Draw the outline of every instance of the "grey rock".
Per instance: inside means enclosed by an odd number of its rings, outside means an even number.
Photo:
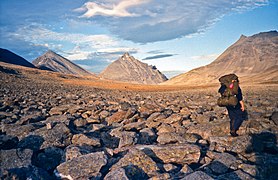
[[[133,176],[133,177],[137,177],[135,176],[137,174],[145,178],[146,178],[146,174],[150,177],[155,175],[159,169],[155,162],[148,156],[143,152],[140,150],[134,148],[130,149],[129,149],[126,155],[122,158],[115,164],[111,167],[112,172],[114,169],[123,168],[127,171],[128,171],[127,174],[133,174]]]
[[[156,133],[151,129],[149,128],[145,128],[141,130],[140,129],[139,135],[138,144],[151,144],[156,141],[157,137]]]
[[[59,147],[64,147],[68,146],[71,142],[70,140],[72,136],[72,135],[69,128],[63,123],[58,123],[58,124],[53,127],[53,128],[49,130],[45,127],[38,129],[31,134],[42,137],[44,140],[43,145],[42,143],[41,149],[54,146]]]
[[[144,122],[133,122],[135,123],[131,123],[124,125],[123,129],[128,131],[133,130],[138,130],[139,131],[145,128],[146,127],[146,123]]]
[[[68,146],[65,150],[65,160],[68,161],[74,158],[87,154],[91,153],[91,151],[83,147],[77,146],[73,146],[72,145]]]
[[[159,133],[157,140],[158,143],[161,144],[179,143],[186,143],[186,139],[183,138],[183,137],[176,133],[172,132],[173,133],[167,132],[165,133]]]
[[[274,124],[278,126],[278,112],[276,111],[274,112],[273,112],[270,118],[270,121],[271,119],[274,123]]]
[[[222,175],[219,176],[215,179],[220,180],[232,180],[230,179],[237,180],[243,180],[241,179],[248,180],[255,180],[255,178],[246,173],[242,172],[241,170],[237,170],[237,171],[232,172]]]
[[[138,137],[137,133],[133,132],[131,132],[123,131],[120,137],[118,138],[120,138],[119,147],[123,147],[133,145],[137,143]]]
[[[197,163],[200,157],[201,151],[200,153],[200,149],[197,145],[189,144],[172,144],[170,145],[147,145],[139,146],[138,148],[145,152],[147,155],[155,159],[159,159],[164,163],[172,163],[184,165],[184,164]]]
[[[123,168],[120,168],[113,170],[108,173],[104,178],[104,180],[129,180],[129,179],[126,174],[125,170]]]
[[[53,177],[48,174],[48,172],[42,169],[35,166],[27,166],[29,167],[14,168],[4,172],[1,178],[6,179],[35,179],[46,180],[53,179]]]
[[[80,156],[72,159],[63,163],[58,166],[55,172],[55,175],[60,178],[76,179],[77,180],[93,178],[100,178],[101,174],[100,169],[107,163],[107,159],[106,155],[102,152],[98,152],[96,153],[92,153]]]
[[[26,137],[32,132],[37,129],[37,128],[30,124],[24,125],[8,124],[6,124],[1,127],[2,128],[2,132],[4,132],[8,135],[19,137],[17,138],[20,140]]]
[[[96,138],[92,137],[89,137],[83,134],[77,134],[73,135],[73,136],[71,140],[72,144],[81,146],[83,145],[87,145],[95,147],[100,147],[101,145],[100,140]]]
[[[33,161],[33,164],[47,171],[53,170],[61,163],[64,158],[64,153],[62,149],[54,147],[50,147],[45,149],[36,156]]]
[[[195,171],[195,172],[185,176],[185,177],[181,179],[183,180],[213,180],[213,178],[207,174],[201,171]]]
[[[74,119],[74,123],[75,127],[85,127],[87,124],[88,123],[86,119],[80,118],[79,118],[75,120]]]
[[[26,167],[30,166],[32,162],[32,159],[33,151],[29,149],[13,149],[11,150],[2,150],[0,151],[1,163],[1,172],[3,172],[5,170],[9,170],[9,169]]]

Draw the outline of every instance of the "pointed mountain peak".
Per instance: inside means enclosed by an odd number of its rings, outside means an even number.
[[[157,84],[163,82],[167,80],[167,77],[163,74],[155,67],[142,62],[132,56],[127,52],[126,52],[117,60],[112,63],[105,69],[100,73],[100,77],[113,80],[133,83],[146,84]]]
[[[134,60],[134,57],[129,54],[128,52],[125,52],[121,57],[119,60],[129,61]]]
[[[240,37],[240,39],[244,39],[248,37],[242,34]]]
[[[125,57],[129,57],[131,55],[127,52],[125,52],[123,56]]]
[[[33,64],[39,68],[45,70],[49,70],[53,71],[67,74],[84,75],[92,75],[92,74],[81,67],[60,55],[54,52],[55,51],[48,50],[47,52],[33,61]]]
[[[54,55],[57,56],[55,55],[61,56],[59,55],[53,51],[52,50],[48,50],[45,54],[44,52],[44,55]]]

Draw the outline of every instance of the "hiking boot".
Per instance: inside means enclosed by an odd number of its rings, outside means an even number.
[[[239,135],[235,132],[237,131],[232,130],[230,133],[232,137],[237,137]]]

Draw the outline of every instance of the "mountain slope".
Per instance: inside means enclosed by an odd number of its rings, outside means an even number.
[[[162,84],[174,85],[172,84],[183,85],[193,85],[214,83],[218,83],[218,78],[224,74],[235,73],[239,76],[241,80],[251,80],[255,82],[256,80],[261,81],[277,81],[278,75],[277,65],[278,65],[278,31],[272,31],[268,32],[261,33],[248,37],[242,35],[238,41],[228,48],[214,61],[210,64],[205,66],[194,69],[186,73],[177,76]]]
[[[28,67],[35,68],[35,66],[34,65],[23,58],[8,50],[0,48],[0,62],[2,62],[18,65]]]
[[[50,70],[55,72],[59,72],[61,73],[79,75],[89,76],[94,75],[79,66],[73,63],[67,59],[59,55],[54,52],[49,50],[44,54],[33,61],[32,63],[37,67],[44,70]]]
[[[166,76],[163,74],[153,66],[143,63],[131,56],[127,53],[126,53],[117,60],[112,63],[105,69],[101,72],[99,76],[103,78],[108,79],[119,81],[134,83],[145,84],[157,84],[163,82],[167,80]]]

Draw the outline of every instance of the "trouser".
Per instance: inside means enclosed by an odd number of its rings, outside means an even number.
[[[243,121],[244,120],[238,119],[234,119],[233,117],[230,121],[230,130],[233,131],[237,131],[240,127]]]

